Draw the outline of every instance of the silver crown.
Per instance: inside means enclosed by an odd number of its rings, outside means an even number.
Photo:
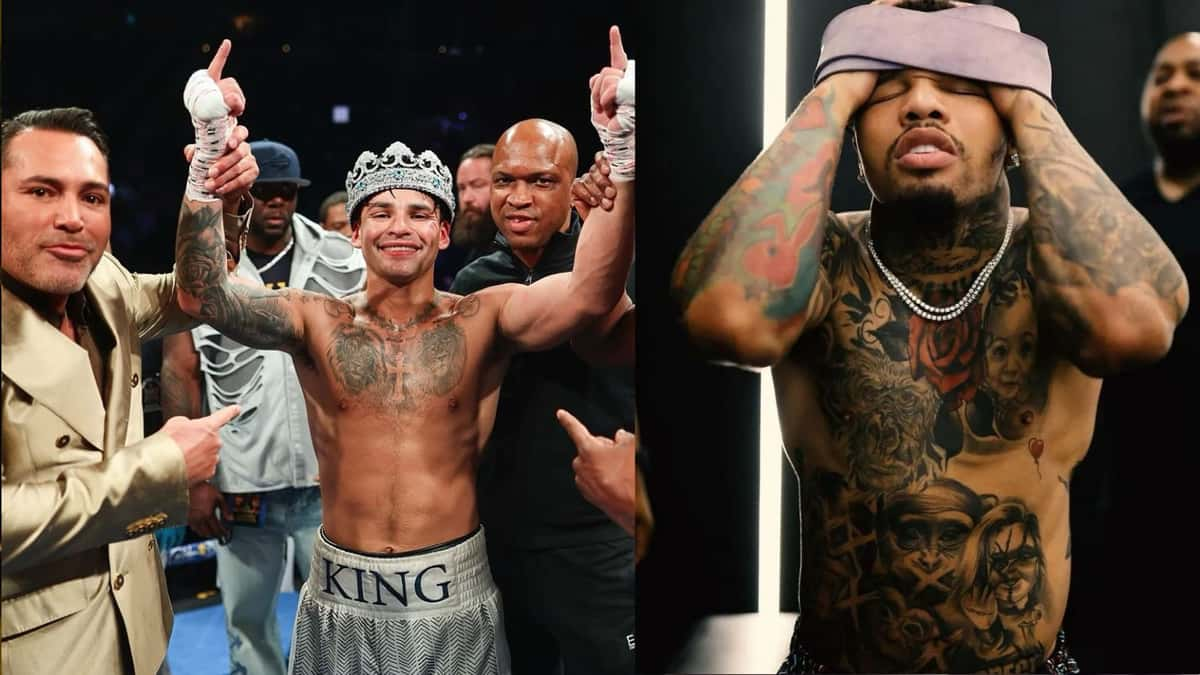
[[[426,193],[443,203],[448,212],[447,217],[452,223],[456,204],[454,194],[453,179],[449,170],[432,151],[427,150],[417,155],[404,143],[398,141],[393,143],[380,155],[367,151],[362,152],[346,179],[346,190],[348,194],[347,214],[353,219],[358,206],[372,195],[391,189],[412,189]]]

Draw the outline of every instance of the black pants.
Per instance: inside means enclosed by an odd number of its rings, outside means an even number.
[[[815,660],[799,638],[800,621],[798,618],[791,641],[789,654],[779,669],[777,675],[804,675],[833,672],[829,668]],[[1067,651],[1065,632],[1060,630],[1057,635],[1054,649],[1044,664],[1044,669],[1035,672],[1053,675],[1079,675],[1081,671],[1076,661]]]
[[[634,548],[632,538],[617,541],[541,550],[522,550],[489,544],[490,564],[504,603],[506,636],[510,647],[513,674],[542,675],[628,674],[635,671],[634,638]]]

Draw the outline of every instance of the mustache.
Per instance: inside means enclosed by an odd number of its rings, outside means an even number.
[[[481,224],[494,225],[494,220],[490,208],[464,207],[459,209],[455,216],[454,224],[467,223],[471,225]]]

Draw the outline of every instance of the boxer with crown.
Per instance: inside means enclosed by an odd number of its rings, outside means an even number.
[[[179,222],[176,271],[184,310],[246,346],[290,352],[312,408],[333,428],[333,442],[318,451],[324,512],[309,579],[300,594],[291,667],[292,673],[508,673],[509,665],[500,599],[491,576],[476,505],[475,474],[479,452],[492,428],[500,383],[513,353],[550,348],[609,315],[622,299],[633,250],[633,167],[629,133],[601,135],[628,168],[630,180],[618,183],[613,210],[593,209],[583,230],[573,273],[555,274],[528,285],[504,284],[464,296],[436,291],[433,280],[434,259],[447,245],[455,208],[453,177],[436,155],[395,142],[379,154],[363,152],[346,178],[353,244],[362,250],[367,268],[365,290],[342,300],[294,289],[274,290],[231,283],[226,275],[219,186],[204,178],[212,167],[241,160],[236,154],[197,153]],[[222,105],[204,94],[215,89],[199,70],[186,96],[201,146],[218,148],[230,125]],[[593,124],[606,129],[632,117],[617,94],[622,74],[608,67],[592,80]],[[231,46],[224,42],[208,72],[217,80]]]

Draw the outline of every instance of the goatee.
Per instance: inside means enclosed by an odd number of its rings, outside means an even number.
[[[960,206],[952,190],[946,187],[924,186],[897,196],[887,203],[878,205],[877,209],[883,212],[894,230],[919,233],[924,237],[936,237],[941,234],[948,234],[957,224]]]
[[[1200,133],[1191,128],[1181,128],[1176,125],[1147,125],[1146,129],[1153,144],[1169,169],[1182,169],[1186,170],[1200,168]]]

